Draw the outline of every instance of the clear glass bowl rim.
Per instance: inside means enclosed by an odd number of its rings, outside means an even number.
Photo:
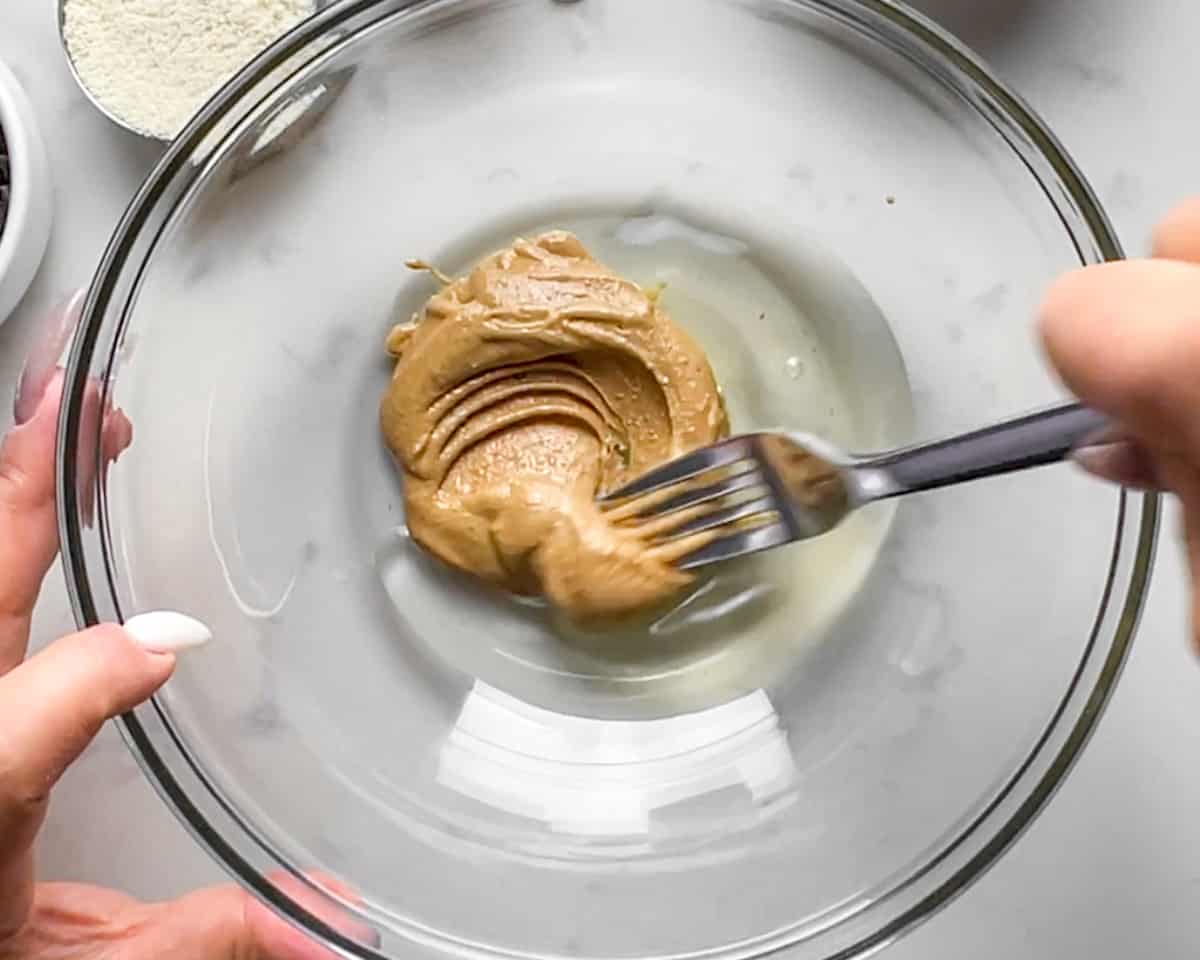
[[[848,960],[874,953],[945,906],[983,874],[1037,817],[1080,755],[1107,704],[1129,652],[1147,594],[1159,527],[1160,497],[1124,493],[1118,511],[1117,550],[1136,522],[1127,593],[1115,598],[1115,560],[1102,610],[1115,600],[1121,605],[1111,643],[1102,651],[1098,627],[1093,629],[1082,664],[1043,735],[1000,795],[969,824],[943,856],[904,880],[902,887],[926,885],[847,941],[832,944],[824,960]],[[77,623],[83,628],[99,623],[94,589],[116,594],[106,556],[104,571],[90,569],[83,542],[87,535],[77,483],[85,392],[104,322],[115,309],[123,323],[126,309],[118,306],[117,276],[130,268],[135,238],[150,221],[152,211],[175,179],[185,174],[208,137],[230,117],[253,108],[247,97],[274,71],[322,38],[378,6],[382,10],[372,22],[425,8],[455,5],[463,0],[342,0],[329,5],[256,57],[201,109],[167,150],[131,201],[107,246],[89,288],[71,354],[59,424],[57,467],[60,539],[68,590]],[[903,54],[987,114],[992,125],[1031,146],[1052,169],[1081,223],[1105,260],[1122,258],[1119,242],[1093,191],[1053,134],[1024,101],[993,76],[979,58],[932,21],[895,0],[779,0],[856,27]],[[183,744],[172,744],[179,756],[169,759],[148,728],[171,740],[171,730],[153,701],[118,720],[122,734],[144,773],[186,828],[231,875],[269,907],[325,945],[347,956],[384,960],[387,955],[338,931],[281,891],[252,862],[257,839],[217,795],[210,798],[223,813],[216,818],[200,809],[172,763],[190,764]],[[789,949],[804,940],[812,947],[837,927],[825,931],[799,931],[687,956],[762,957]],[[529,954],[466,943],[429,929],[404,931],[415,942],[457,955],[523,957]],[[1082,667],[1092,658],[1098,666],[1093,683],[1081,683]],[[871,905],[868,914],[885,905],[890,896]],[[329,51],[313,46],[314,58]],[[351,40],[365,25],[341,39]],[[991,832],[981,828],[998,819]],[[206,783],[199,775],[191,785]]]

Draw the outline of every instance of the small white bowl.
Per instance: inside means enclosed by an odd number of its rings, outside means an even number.
[[[0,239],[0,325],[10,315],[32,281],[46,249],[53,213],[50,167],[44,145],[36,125],[33,107],[12,72],[0,60],[0,128],[4,132],[10,163],[11,184],[9,209]]]

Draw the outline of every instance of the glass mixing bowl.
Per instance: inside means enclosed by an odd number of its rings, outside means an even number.
[[[219,639],[182,662],[167,689],[121,722],[132,749],[183,822],[242,883],[319,939],[356,957],[752,957],[787,947],[798,958],[852,957],[877,948],[948,901],[982,872],[1036,815],[1078,755],[1115,684],[1146,593],[1158,503],[1058,467],[943,491],[866,513],[838,534],[716,573],[664,618],[617,635],[568,630],[541,606],[491,594],[433,565],[405,538],[400,483],[377,434],[376,407],[389,375],[382,344],[393,317],[416,309],[433,288],[403,262],[421,256],[452,272],[516,234],[565,225],[623,273],[665,286],[666,307],[706,345],[737,428],[796,426],[861,449],[940,435],[1049,402],[1057,392],[1035,346],[1030,323],[1044,285],[1061,270],[1119,255],[1116,241],[1090,190],[1044,126],[976,60],[930,23],[886,0],[438,0],[345,0],[282,39],[215,97],[171,147],[129,208],[94,279],[73,353],[59,445],[63,545],[77,616],[85,624],[162,606],[209,621]],[[92,495],[82,481],[98,472],[98,416],[114,404],[133,422],[134,442]]]

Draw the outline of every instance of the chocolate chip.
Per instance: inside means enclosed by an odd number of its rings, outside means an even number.
[[[9,204],[11,181],[9,158],[3,131],[0,128],[0,236],[4,230]]]

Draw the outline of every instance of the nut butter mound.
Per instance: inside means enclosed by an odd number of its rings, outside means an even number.
[[[578,623],[614,620],[664,604],[692,579],[671,563],[700,544],[695,537],[661,542],[634,518],[602,514],[593,499],[660,463],[726,436],[729,426],[714,376],[702,351],[649,294],[594,260],[573,234],[552,231],[492,254],[459,279],[447,280],[411,322],[392,329],[386,345],[397,364],[380,409],[383,434],[403,473],[407,523],[412,537],[444,562],[518,595],[543,595]]]

